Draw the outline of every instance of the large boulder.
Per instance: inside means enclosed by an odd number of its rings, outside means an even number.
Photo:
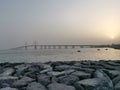
[[[77,76],[81,79],[86,79],[91,77],[91,75],[92,74],[81,71],[77,71],[71,74]]]
[[[57,66],[53,69],[56,71],[62,71],[66,70],[71,69],[71,66],[69,65],[60,65],[58,66]]]
[[[51,65],[54,69],[55,66],[59,66],[63,64],[63,62],[58,61],[56,62],[52,62]]]
[[[45,88],[46,87],[41,84],[36,82],[33,82],[29,84],[28,85],[26,89],[27,90],[48,90]]]
[[[94,79],[86,79],[79,81],[75,83],[75,86],[77,90],[94,90],[95,88],[101,84],[101,80],[97,78],[92,78]]]
[[[120,90],[120,80],[115,86],[115,90]]]
[[[44,69],[44,65],[43,64],[37,65],[38,64],[34,64],[30,66],[27,68],[28,73],[29,72],[38,72]]]
[[[40,74],[44,74],[48,72],[51,72],[52,70],[52,68],[49,68],[45,69],[41,71],[40,70]]]
[[[88,73],[92,73],[96,70],[89,68],[83,68],[74,66],[70,68],[74,69],[78,71],[82,71]]]
[[[76,89],[72,86],[70,86],[62,84],[57,83],[53,83],[49,85],[48,84],[48,89],[51,90],[74,90]]]
[[[69,85],[73,85],[75,82],[79,81],[79,78],[77,76],[71,75],[65,75],[67,76],[63,76],[59,77],[57,81],[60,83]]]
[[[98,78],[94,78],[92,79],[87,79],[79,81],[76,83],[75,84],[75,88],[76,86],[77,90],[112,90],[114,89],[109,86],[107,86],[105,81]]]
[[[15,81],[18,80],[18,77],[8,76],[4,76],[0,77],[0,85],[1,87],[4,83],[10,85]]]
[[[48,75],[57,77],[65,75],[68,75],[74,72],[76,70],[70,69],[69,70],[61,71],[62,72],[56,71],[52,71],[47,73]]]
[[[23,64],[15,66],[16,71],[15,75],[19,77],[23,76],[26,72],[26,69],[31,65],[27,64]]]
[[[4,87],[6,88],[1,88],[0,90],[17,90],[19,89],[8,87]]]
[[[3,73],[0,74],[0,76],[9,76],[11,75],[16,71],[12,68],[6,68]]]
[[[109,89],[111,90],[113,89],[113,85],[112,81],[109,76],[105,73],[104,74],[103,70],[96,70],[95,74],[94,72],[94,77],[97,78],[101,79],[103,84],[103,87],[111,88]]]
[[[106,72],[108,76],[112,79],[119,75],[120,75],[120,71],[118,70],[112,70],[104,69],[104,72]]]
[[[29,85],[27,84],[31,82],[35,80],[29,77],[24,77],[19,80],[15,81],[12,85],[14,87],[18,88],[23,87]]]
[[[85,89],[86,90],[113,90],[113,84],[109,77],[106,75],[108,74],[106,74],[101,70],[97,70],[94,74],[94,78],[90,79],[85,79],[80,81],[75,84],[76,88],[78,88],[78,90],[79,90],[79,87],[81,90],[81,87]]]
[[[51,77],[45,74],[41,74],[37,76],[37,78],[38,82],[46,86],[47,85],[51,82],[50,78]]]
[[[112,80],[114,85],[116,85],[120,80],[120,75],[117,76],[113,79]]]
[[[120,63],[115,62],[111,61],[107,62],[107,63],[113,66],[119,66],[120,68]]]
[[[50,76],[58,77],[61,76],[65,75],[65,72],[61,71],[63,72],[54,71],[53,71],[46,73]]]

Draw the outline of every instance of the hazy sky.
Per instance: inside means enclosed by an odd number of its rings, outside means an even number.
[[[103,44],[120,43],[120,0],[0,0],[0,49],[2,49],[14,47],[24,45],[25,42],[29,43],[27,44],[32,44],[35,40],[40,44]]]

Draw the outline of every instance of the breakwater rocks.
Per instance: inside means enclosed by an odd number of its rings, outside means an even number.
[[[117,61],[59,61],[55,62],[37,63],[0,63],[0,90],[120,90],[120,62],[119,60]]]

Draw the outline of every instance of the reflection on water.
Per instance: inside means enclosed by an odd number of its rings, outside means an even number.
[[[108,50],[104,49],[106,48],[102,48],[99,50],[96,49],[98,48],[82,48],[78,49],[47,49],[31,50],[10,50],[0,51],[0,62],[37,62],[41,61],[39,62],[52,61],[58,61],[61,60],[59,61],[71,60],[69,61],[74,60],[120,60],[120,50],[112,49],[113,48],[108,48]],[[80,52],[76,52],[79,50],[80,50]]]

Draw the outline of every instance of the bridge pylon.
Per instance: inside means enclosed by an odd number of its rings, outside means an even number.
[[[28,49],[27,44],[27,42],[25,42],[25,50],[27,50]]]
[[[35,40],[34,44],[34,48],[36,51],[37,47],[37,42]]]

